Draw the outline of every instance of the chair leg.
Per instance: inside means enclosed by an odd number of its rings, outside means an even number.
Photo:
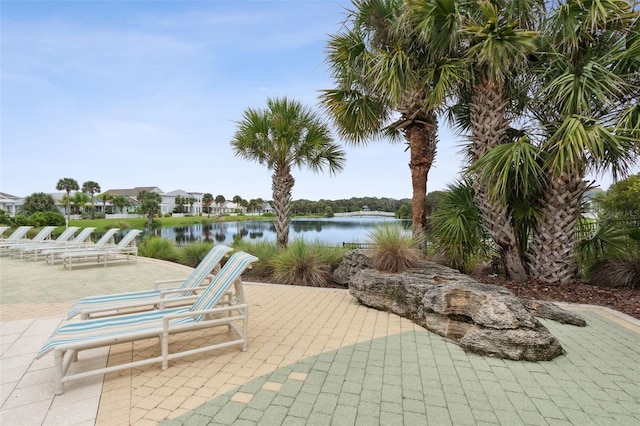
[[[162,369],[163,371],[167,369],[168,367],[168,357],[169,353],[168,348],[169,335],[168,330],[165,330],[160,337],[161,350],[162,356]]]
[[[55,371],[55,395],[62,395],[64,392],[64,384],[62,383],[63,371],[63,364],[64,354],[60,351],[56,350],[54,351]]]

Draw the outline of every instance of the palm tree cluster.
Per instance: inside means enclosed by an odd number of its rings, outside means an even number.
[[[322,92],[320,102],[346,140],[359,145],[380,136],[407,142],[413,186],[412,212],[414,237],[419,239],[426,229],[425,195],[428,173],[436,154],[438,117],[446,118],[467,140],[468,166],[461,186],[468,186],[468,191],[458,190],[457,195],[473,200],[482,229],[466,231],[470,239],[490,238],[512,280],[533,278],[557,284],[575,279],[577,271],[574,254],[576,225],[580,216],[582,197],[590,185],[584,180],[588,173],[612,173],[613,178],[624,177],[640,154],[640,21],[637,0],[450,0],[354,0],[341,32],[331,37],[326,52],[336,87]],[[453,217],[440,227],[454,244],[466,244],[465,236],[452,226],[467,223],[475,213],[459,208],[460,218]]]

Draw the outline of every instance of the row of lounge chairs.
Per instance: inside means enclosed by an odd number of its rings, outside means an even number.
[[[0,240],[0,254],[8,254],[12,257],[17,257],[28,260],[46,259],[48,264],[62,263],[65,269],[72,269],[73,265],[81,262],[106,265],[111,262],[122,260],[126,261],[137,260],[137,250],[136,239],[141,232],[140,230],[131,230],[115,245],[114,238],[119,229],[115,228],[110,229],[95,243],[90,241],[91,234],[95,231],[96,227],[88,227],[83,229],[75,236],[80,227],[68,227],[55,239],[51,239],[51,235],[56,226],[45,226],[31,239],[26,238],[26,234],[32,227],[27,225],[16,229],[8,238]],[[7,230],[0,228],[0,236]]]
[[[235,252],[220,270],[219,265],[223,257],[233,249],[220,245],[213,247],[180,287],[160,290],[160,285],[165,285],[176,280],[156,282],[155,287],[147,291],[125,293],[87,297],[74,303],[66,319],[70,319],[79,315],[81,321],[65,324],[54,331],[48,341],[37,354],[38,359],[50,352],[54,353],[56,377],[55,393],[63,394],[65,382],[153,363],[161,363],[164,371],[168,366],[169,360],[181,357],[236,345],[241,345],[244,352],[247,348],[248,310],[242,286],[241,275],[257,258],[245,252]],[[157,356],[106,367],[97,367],[93,370],[69,374],[70,367],[78,358],[78,352],[99,347],[107,347],[117,343],[137,341],[150,338],[158,338],[160,347]],[[169,353],[169,337],[175,334],[225,325],[228,332],[233,332],[231,338],[226,340],[201,338],[193,341],[199,346],[184,349],[183,345],[176,345],[181,349],[177,352]]]

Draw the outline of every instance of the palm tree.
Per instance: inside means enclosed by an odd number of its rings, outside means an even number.
[[[205,193],[204,195],[203,193],[202,204],[203,206],[206,210],[208,217],[210,217],[211,207],[214,201],[213,197],[211,193]]]
[[[576,278],[577,270],[574,255],[576,225],[580,214],[582,198],[588,186],[584,179],[588,171],[599,172],[610,170],[614,178],[626,175],[632,163],[640,154],[640,109],[638,105],[640,81],[639,77],[640,25],[639,11],[628,2],[568,0],[565,5],[558,5],[544,25],[544,49],[539,68],[538,81],[540,89],[533,110],[544,131],[542,149],[546,154],[544,168],[546,173],[542,196],[542,217],[537,224],[529,252],[530,272],[533,278],[552,283],[562,283]]]
[[[124,207],[128,206],[129,202],[128,198],[123,195],[114,195],[116,196],[112,196],[112,203],[114,207],[120,211],[120,213],[124,213]]]
[[[160,213],[160,205],[162,202],[162,196],[156,192],[143,190],[138,193],[137,199],[140,203],[140,210],[143,215],[147,215],[147,220],[146,227],[151,227],[153,224],[153,219],[155,215]]]
[[[77,214],[81,214],[81,208],[83,208],[83,212],[86,205],[91,199],[88,194],[86,194],[82,192],[76,192],[71,198],[70,202],[72,203],[75,209],[76,213]]]
[[[481,14],[466,23],[463,30],[471,42],[465,56],[472,65],[474,78],[471,90],[470,116],[471,130],[471,144],[470,149],[472,162],[476,162],[489,151],[508,141],[508,133],[513,117],[509,108],[512,98],[511,94],[514,80],[521,74],[527,63],[527,56],[536,50],[536,32],[526,29],[530,24],[521,20],[520,11],[536,8],[544,9],[544,2],[540,0],[516,0],[511,2],[513,7],[502,8],[487,1],[480,3]],[[490,197],[488,193],[490,191],[485,182],[479,179],[474,179],[475,199],[489,233],[499,248],[508,276],[515,281],[523,281],[527,279],[527,273],[524,267],[523,257],[513,225],[513,213],[510,206],[504,201]]]
[[[272,188],[274,208],[276,216],[275,227],[278,247],[287,247],[290,218],[291,192],[295,182],[291,172],[292,168],[305,166],[315,172],[321,171],[325,165],[331,174],[342,170],[345,162],[345,153],[338,144],[334,143],[328,126],[310,109],[298,102],[285,97],[277,99],[267,98],[267,107],[263,110],[248,108],[245,112],[231,143],[236,155],[247,160],[256,161],[272,170]]]
[[[222,195],[220,194],[215,197],[215,203],[218,205],[219,209],[219,216],[222,212],[222,208],[225,202],[226,202],[226,198]]]
[[[79,190],[79,186],[77,181],[71,178],[62,178],[57,182],[56,188],[59,192],[63,190],[66,191],[66,207],[65,209],[67,217],[67,227],[69,222],[70,214],[70,192]]]
[[[92,212],[92,219],[95,219],[95,205],[94,194],[100,192],[101,190],[100,186],[97,182],[91,181],[87,181],[83,183],[82,187],[82,191],[89,194],[91,198]]]
[[[427,41],[428,37],[419,37],[412,20],[404,20],[404,2],[399,0],[353,0],[354,10],[350,11],[344,23],[345,30],[331,37],[327,50],[327,58],[335,83],[335,89],[323,90],[319,101],[338,128],[339,135],[355,145],[366,144],[369,140],[384,137],[395,143],[404,139],[408,146],[412,186],[412,214],[414,239],[421,245],[425,243],[426,223],[426,199],[428,175],[436,153],[438,121],[436,113],[455,82],[449,70],[451,64],[442,59]]]
[[[112,199],[113,197],[112,195],[107,192],[100,194],[96,197],[101,200],[103,204],[103,212],[106,216],[106,203]]]

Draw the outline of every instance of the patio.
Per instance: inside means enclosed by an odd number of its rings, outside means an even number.
[[[581,328],[543,321],[560,340],[568,354],[549,362],[530,363],[501,360],[466,354],[457,346],[401,317],[359,306],[347,291],[246,283],[245,290],[250,309],[249,349],[243,353],[236,347],[174,360],[165,372],[156,364],[66,384],[64,395],[54,396],[51,355],[35,362],[34,355],[49,335],[61,322],[72,301],[87,295],[147,289],[154,280],[187,276],[189,267],[143,258],[136,263],[74,270],[16,259],[0,258],[1,305],[0,316],[1,357],[0,424],[144,425],[151,424],[297,424],[640,424],[640,321],[604,308],[574,306],[587,320],[590,326]],[[144,358],[157,350],[156,340],[117,345],[80,354],[79,369],[86,363],[101,363]],[[204,331],[185,334],[174,340],[175,345],[190,345],[193,339],[216,339]]]

